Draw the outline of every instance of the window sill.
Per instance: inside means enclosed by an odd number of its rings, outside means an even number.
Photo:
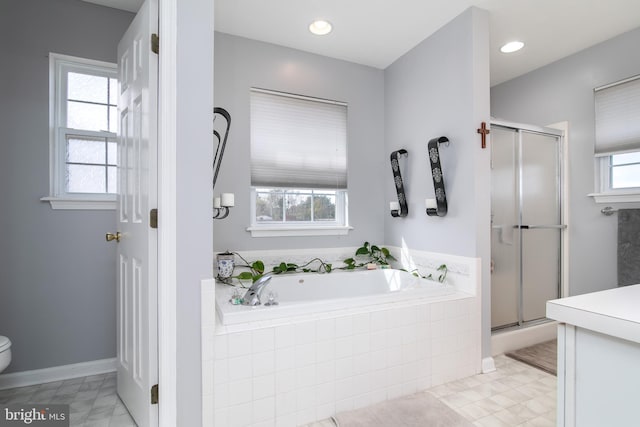
[[[55,210],[116,210],[116,199],[84,198],[71,198],[49,197],[42,197],[40,200],[44,202],[48,202],[51,204],[51,208]]]
[[[640,192],[636,191],[631,192],[620,192],[598,193],[592,193],[587,196],[593,197],[595,202],[599,204],[612,203],[627,203],[640,202]]]
[[[342,235],[347,235],[349,231],[353,229],[353,227],[347,226],[309,226],[303,227],[281,226],[249,226],[246,230],[250,232],[252,237],[278,237],[301,236],[319,236]]]

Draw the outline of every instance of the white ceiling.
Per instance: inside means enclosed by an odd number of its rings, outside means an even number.
[[[281,45],[383,69],[470,6],[474,5],[490,11],[491,43],[491,85],[501,83],[588,47],[640,26],[640,0],[377,0],[215,0],[215,29],[222,32]],[[333,23],[334,31],[327,36],[320,37],[310,34],[307,29],[309,23],[318,17]],[[84,0],[91,2],[135,11],[142,0]],[[498,52],[501,45],[515,38],[525,42],[525,48],[515,54],[507,55]]]

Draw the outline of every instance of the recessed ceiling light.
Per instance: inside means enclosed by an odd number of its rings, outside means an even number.
[[[322,20],[316,20],[309,25],[309,31],[312,33],[316,35],[325,35],[331,32],[332,30],[332,25],[328,21]]]
[[[513,41],[508,43],[507,43],[500,48],[500,51],[504,53],[512,53],[517,51],[523,48],[524,47],[524,43],[519,41]]]

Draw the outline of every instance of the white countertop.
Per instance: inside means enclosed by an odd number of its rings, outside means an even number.
[[[635,285],[548,301],[546,305],[547,317],[562,322],[638,343],[640,343],[640,285]]]

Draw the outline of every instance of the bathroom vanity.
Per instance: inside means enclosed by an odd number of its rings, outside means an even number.
[[[640,424],[640,408],[638,404],[638,390],[640,380],[640,284],[550,301],[546,302],[547,317],[558,321],[558,400],[557,425],[564,427],[636,426]]]

